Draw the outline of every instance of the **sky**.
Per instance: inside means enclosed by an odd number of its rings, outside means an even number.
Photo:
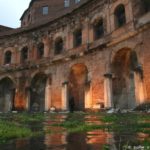
[[[20,19],[23,13],[28,7],[31,0],[0,0],[0,25],[2,25],[14,28],[20,27]]]

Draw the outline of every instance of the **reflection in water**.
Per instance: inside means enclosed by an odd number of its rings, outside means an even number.
[[[54,133],[45,134],[44,136],[31,138],[13,140],[6,144],[1,144],[0,146],[0,150],[102,150],[104,145],[106,144],[110,145],[109,148],[111,150],[122,150],[124,146],[128,144],[128,145],[135,146],[139,144],[139,141],[141,141],[145,139],[149,139],[150,141],[150,135],[141,133],[136,134],[134,133],[126,133],[122,134],[109,132],[108,131],[98,130],[82,133],[67,133],[63,128],[59,127],[55,127],[51,126],[52,124],[59,123],[67,119],[66,115],[58,115],[54,117],[48,116],[43,124],[35,124],[35,128],[34,129],[34,125],[30,125],[31,129],[36,132],[42,128],[47,129],[54,131]],[[87,117],[83,118],[89,125],[93,122],[97,124],[101,124],[100,119],[92,116],[85,116]]]

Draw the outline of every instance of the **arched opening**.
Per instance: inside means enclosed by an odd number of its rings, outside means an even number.
[[[85,108],[85,86],[87,82],[87,78],[88,72],[87,67],[83,64],[76,64],[72,66],[69,77],[69,100],[72,96],[74,98],[75,110],[84,110]]]
[[[73,43],[75,48],[76,47],[77,47],[81,45],[82,43],[82,29],[78,28],[80,29],[76,29],[73,34],[74,38],[74,43]]]
[[[128,49],[123,49],[119,51],[118,51],[115,56],[112,63],[112,67],[113,79],[112,83],[113,93],[113,103],[115,108],[126,109],[131,109],[135,107],[136,106],[135,89],[134,70],[135,70],[138,63],[137,56],[135,52]]]
[[[42,42],[38,44],[37,49],[37,58],[40,59],[44,56],[44,42],[43,44]]]
[[[56,39],[55,42],[55,53],[54,51],[55,55],[61,54],[63,50],[63,39],[60,37]]]
[[[6,51],[8,52],[5,52],[4,60],[4,64],[10,64],[11,62],[12,52],[10,51]]]
[[[150,1],[148,0],[141,0],[142,10],[143,8],[143,13],[146,13],[150,11]]]
[[[30,110],[33,111],[44,111],[45,109],[45,91],[47,79],[47,76],[45,74],[41,73],[40,73],[36,75],[35,75],[32,80],[31,82],[30,97]]]
[[[123,4],[119,4],[121,5],[117,6],[117,8],[116,8],[114,13],[115,17],[115,21],[116,25],[117,28],[121,27],[126,24],[126,19],[125,8]]]
[[[104,31],[103,20],[101,19],[97,21],[96,20],[93,27],[94,31],[94,39],[96,40],[100,38],[104,35]]]
[[[14,103],[15,91],[14,84],[12,80],[10,78],[6,77],[7,78],[2,78],[4,79],[0,80],[0,111],[2,112],[6,112],[11,111],[14,107]]]
[[[26,61],[28,58],[28,47],[26,45],[21,51],[21,61],[22,63]]]

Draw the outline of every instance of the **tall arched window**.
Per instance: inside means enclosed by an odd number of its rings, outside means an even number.
[[[26,45],[21,51],[21,62],[25,62],[28,58],[28,47]]]
[[[125,12],[125,8],[123,4],[121,4],[115,9],[114,16],[115,14],[116,27],[121,27],[126,24],[126,17]]]
[[[74,36],[74,47],[77,47],[81,45],[82,43],[82,30],[81,29],[77,29],[76,31],[75,29]]]
[[[93,26],[94,30],[94,39],[96,40],[100,38],[104,35],[104,31],[103,20],[101,20],[103,19],[99,20],[94,23],[94,28]]]
[[[43,44],[42,42],[38,44],[37,49],[37,58],[40,59],[44,56],[44,42]]]
[[[10,51],[6,51],[8,52],[5,52],[4,60],[4,64],[10,64],[11,62],[12,52]]]
[[[60,54],[62,53],[63,49],[63,39],[60,37],[58,37],[55,41],[55,45],[54,50],[55,48],[55,55]]]

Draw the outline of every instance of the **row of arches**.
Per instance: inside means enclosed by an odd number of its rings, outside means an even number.
[[[111,68],[112,75],[111,79],[112,83],[112,90],[112,94],[112,100],[111,98],[112,107],[124,109],[131,109],[136,107],[139,102],[136,94],[140,93],[136,91],[139,87],[139,85],[143,82],[143,78],[142,71],[138,66],[139,62],[135,51],[131,51],[130,49],[120,49],[114,56],[110,66]],[[75,110],[85,110],[87,103],[92,104],[92,97],[87,98],[88,91],[92,85],[92,81],[89,82],[88,75],[89,71],[86,65],[82,63],[74,64],[70,69],[68,78],[67,89],[67,104],[70,98],[74,96],[75,104]],[[28,109],[32,111],[44,111],[46,107],[52,107],[50,106],[46,106],[48,103],[45,101],[51,101],[51,99],[47,99],[47,94],[52,91],[47,91],[47,84],[51,84],[52,77],[50,77],[43,73],[38,73],[32,78],[29,92]],[[15,109],[15,94],[16,88],[14,82],[9,78],[7,77],[0,80],[0,111],[6,112]],[[137,76],[136,73],[139,76],[138,81],[136,80]],[[91,80],[96,80],[93,76]],[[109,92],[108,90],[104,92]]]
[[[20,56],[20,63],[23,63],[27,61],[29,57],[29,48],[26,46],[25,46],[21,49]],[[12,62],[12,56],[13,58],[12,54],[13,55],[11,50],[7,50],[4,54],[4,64],[11,64]],[[37,55],[37,59],[41,59],[44,55],[44,42],[43,44],[42,42],[38,44],[37,47],[37,53],[36,51]]]
[[[104,28],[104,22],[102,18],[99,18],[94,21],[92,26],[93,30],[94,41],[95,40],[97,40],[104,36],[105,31]],[[123,26],[126,23],[125,8],[123,4],[120,4],[115,10],[114,15],[115,13],[116,26],[119,27]],[[82,28],[78,28],[74,30],[73,35],[73,47],[80,47],[78,46],[82,45],[82,37],[83,39],[82,32]],[[62,53],[64,49],[64,38],[63,38],[60,36],[56,38],[54,42],[54,54],[57,55]],[[29,56],[29,48],[26,46],[21,49],[20,60],[21,64],[22,63],[28,60]],[[45,43],[41,42],[37,44],[36,51],[36,55],[37,59],[39,59],[43,58],[44,54],[44,44]],[[4,55],[4,64],[11,64],[12,60],[12,52],[9,50],[7,50]]]

